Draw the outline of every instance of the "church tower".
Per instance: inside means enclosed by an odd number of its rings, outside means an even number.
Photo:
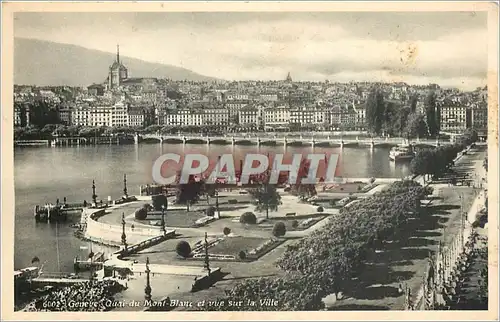
[[[292,79],[289,71],[286,78],[286,82],[292,83],[290,82],[292,82]]]
[[[126,67],[120,62],[119,45],[117,45],[117,49],[116,58],[115,62],[109,67],[108,86],[109,89],[115,88],[120,86],[123,80],[128,78],[128,72]]]

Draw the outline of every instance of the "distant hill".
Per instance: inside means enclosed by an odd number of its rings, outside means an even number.
[[[78,46],[24,38],[15,38],[14,47],[14,84],[46,86],[50,85],[85,86],[95,83],[101,83],[106,79],[108,69],[115,59],[115,54],[85,48]],[[186,69],[164,64],[147,62],[142,60],[120,56],[123,63],[128,69],[130,77],[165,77],[175,80],[206,81],[217,80],[214,78],[201,75]]]

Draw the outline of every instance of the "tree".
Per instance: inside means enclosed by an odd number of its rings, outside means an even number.
[[[267,220],[269,217],[269,210],[273,211],[277,211],[279,205],[281,205],[281,197],[276,189],[276,185],[272,185],[267,183],[262,183],[259,187],[251,190],[250,191],[251,196],[256,200],[256,211],[261,211],[265,210]]]
[[[178,255],[183,257],[185,258],[189,257],[192,251],[191,248],[190,244],[186,241],[179,241],[176,246],[176,251]]]
[[[433,91],[428,93],[425,100],[424,104],[426,116],[426,122],[428,127],[429,133],[432,137],[439,133],[438,132],[437,126],[436,107],[436,95]]]
[[[427,126],[425,122],[423,114],[413,113],[408,116],[408,119],[405,131],[405,135],[408,139],[416,137],[423,137],[427,136],[428,132]]]
[[[214,206],[210,206],[210,207],[206,209],[206,215],[212,217],[214,216],[216,209]]]
[[[240,223],[247,224],[255,224],[257,223],[257,219],[254,213],[250,212],[244,212],[240,217]]]
[[[281,237],[285,235],[286,233],[286,227],[284,223],[282,222],[278,222],[274,225],[272,232],[275,237]]]
[[[420,175],[424,176],[424,183],[425,181],[425,175],[432,174],[434,169],[432,167],[435,155],[431,149],[421,149],[412,160],[410,164],[410,171],[415,175]]]
[[[290,192],[292,195],[299,196],[303,199],[316,195],[317,193],[315,184],[303,184],[302,179],[307,177],[310,169],[310,160],[303,159],[300,164],[298,172],[297,179],[295,183],[291,185],[291,189]]]
[[[162,210],[162,206],[167,206],[167,199],[166,195],[162,194],[158,194],[160,195],[155,195],[151,196],[153,207],[156,211],[160,211]]]
[[[383,93],[378,89],[373,89],[368,96],[367,100],[365,104],[366,112],[366,117],[367,127],[371,133],[379,134],[382,128],[383,122],[384,106],[384,102]]]
[[[145,204],[144,206],[136,210],[134,214],[135,215],[135,219],[140,220],[145,220],[147,217],[147,213],[149,209],[149,205]]]
[[[410,99],[410,113],[415,113],[418,111],[416,111],[418,100],[418,96],[417,94],[413,94]]]
[[[227,227],[224,227],[223,232],[224,235],[227,236],[231,233],[231,229]]]
[[[189,205],[198,202],[199,199],[204,190],[204,181],[202,180],[196,181],[192,174],[189,178],[187,183],[182,184],[178,183],[176,187],[176,204],[186,204],[189,212]]]
[[[405,129],[407,124],[409,115],[410,115],[411,111],[409,107],[400,107],[396,112],[393,121],[391,122],[393,127],[392,130],[392,134],[396,134],[400,136],[404,136]]]

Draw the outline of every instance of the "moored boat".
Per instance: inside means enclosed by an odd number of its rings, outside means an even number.
[[[408,144],[401,144],[397,146],[392,148],[389,153],[389,159],[393,161],[406,160],[412,160],[415,155],[415,153],[412,146]]]

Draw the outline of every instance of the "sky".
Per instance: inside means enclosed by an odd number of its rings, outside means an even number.
[[[487,12],[375,12],[231,13],[25,13],[15,14],[14,37],[37,39],[75,45],[107,52],[116,52],[116,44],[120,45],[120,55],[152,62],[163,63],[186,68],[201,74],[228,80],[273,80],[284,79],[289,71],[294,80],[313,81],[401,81],[413,84],[437,83],[442,86],[472,89],[486,84],[487,59]]]

